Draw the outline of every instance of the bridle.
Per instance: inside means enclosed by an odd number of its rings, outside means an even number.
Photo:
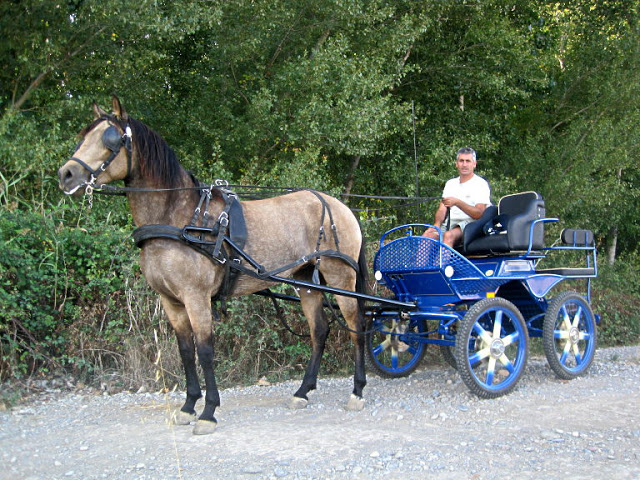
[[[124,131],[123,135],[114,124],[115,120],[108,116],[101,118],[109,123],[109,127],[103,132],[102,139],[103,146],[112,152],[107,159],[96,169],[92,169],[89,165],[79,158],[73,156],[68,160],[77,162],[90,173],[90,180],[81,184],[68,193],[72,194],[84,185],[85,189],[85,194],[90,195],[93,191],[94,186],[100,174],[104,172],[118,155],[124,146],[127,157],[127,174],[125,179],[130,176],[132,164],[132,131],[128,122],[123,128],[119,125]],[[84,141],[84,140],[77,145],[76,152]]]

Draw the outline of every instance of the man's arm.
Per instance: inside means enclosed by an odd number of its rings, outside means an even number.
[[[441,208],[443,208],[446,215],[446,208],[457,207],[461,210],[466,214],[475,220],[479,219],[482,215],[487,206],[487,204],[480,203],[472,206],[461,200],[455,197],[447,197],[442,200],[441,204]],[[437,212],[440,213],[440,207]],[[443,219],[444,221],[444,214]]]
[[[444,221],[446,217],[447,211],[447,206],[444,205],[443,201],[441,201],[439,206],[436,212],[434,220],[434,225],[437,227],[441,227],[441,226]]]

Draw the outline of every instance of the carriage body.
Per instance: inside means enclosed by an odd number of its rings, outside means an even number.
[[[428,344],[438,344],[446,361],[459,371],[464,382],[473,392],[486,399],[506,394],[514,388],[526,366],[530,337],[541,337],[549,365],[560,378],[570,379],[585,373],[592,362],[596,346],[596,325],[600,321],[590,308],[591,279],[597,276],[596,249],[591,232],[583,230],[566,230],[562,235],[563,245],[544,247],[537,238],[543,225],[558,220],[535,214],[524,227],[527,244],[515,251],[476,251],[472,254],[450,248],[442,242],[442,232],[439,240],[421,236],[421,231],[434,226],[425,224],[410,224],[397,227],[382,235],[379,249],[374,260],[375,277],[379,284],[389,289],[397,300],[414,303],[415,308],[403,310],[383,307],[369,312],[373,330],[367,337],[369,365],[380,374],[389,377],[406,376],[417,368]],[[581,263],[578,267],[540,268],[551,257],[571,252]],[[570,279],[584,280],[584,293],[564,292],[548,298],[558,283]]]

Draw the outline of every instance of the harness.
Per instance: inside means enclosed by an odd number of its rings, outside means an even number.
[[[310,190],[322,204],[322,212],[316,247],[314,251],[289,264],[268,271],[243,250],[248,235],[242,207],[235,193],[222,186],[223,182],[217,181],[215,185],[202,189],[201,197],[192,217],[191,223],[181,228],[169,225],[154,224],[141,226],[135,229],[132,234],[136,244],[140,249],[148,239],[163,238],[181,242],[205,256],[213,262],[225,266],[224,281],[214,300],[219,300],[223,303],[233,291],[239,275],[244,274],[260,280],[269,281],[274,276],[315,259],[315,264],[312,279],[314,284],[320,285],[319,266],[322,257],[339,258],[351,266],[358,273],[360,268],[355,260],[340,252],[338,235],[331,210],[325,199],[317,192]],[[226,205],[212,226],[210,221],[209,206],[213,188],[218,188]],[[321,242],[326,239],[324,224],[326,215],[330,216],[331,232],[336,246],[335,250],[330,249],[320,250]],[[202,226],[195,225],[202,218]]]

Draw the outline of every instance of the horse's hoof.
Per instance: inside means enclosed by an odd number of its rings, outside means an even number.
[[[289,408],[293,410],[305,409],[308,403],[308,400],[304,398],[294,396],[289,405]]]
[[[198,419],[193,430],[193,435],[205,435],[212,434],[216,430],[217,426],[217,422],[215,421],[204,420]]]
[[[188,413],[181,410],[177,410],[172,413],[170,419],[170,423],[174,425],[189,425],[191,422],[195,421],[197,417],[195,412],[193,413]]]
[[[348,411],[362,411],[364,407],[365,402],[363,398],[361,397],[356,396],[355,394],[351,394],[351,395],[347,404],[344,408]]]

